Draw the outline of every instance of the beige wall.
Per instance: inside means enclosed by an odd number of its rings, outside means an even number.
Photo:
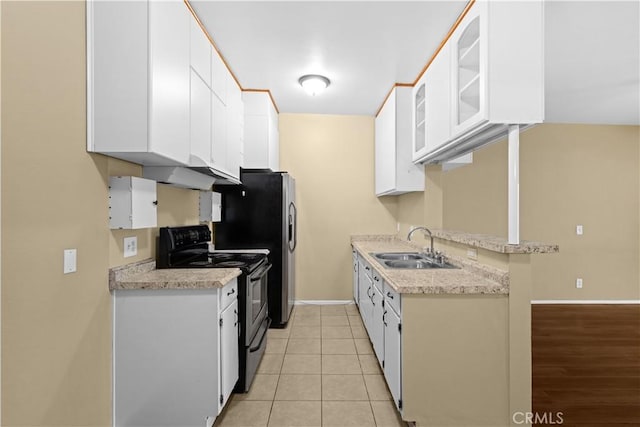
[[[187,190],[163,184],[157,184],[158,212],[158,228],[131,230],[110,230],[109,245],[109,266],[111,267],[125,264],[149,258],[156,258],[156,246],[159,227],[165,226],[198,224],[199,220],[199,192],[194,190]],[[142,166],[112,158],[108,158],[108,176],[142,176]],[[124,258],[124,237],[137,236],[138,254],[133,257]]]
[[[376,198],[374,190],[374,117],[356,116],[281,114],[279,119],[280,141],[280,164],[282,169],[290,172],[296,180],[296,193],[298,209],[299,241],[296,256],[296,299],[309,300],[346,300],[352,298],[351,252],[349,236],[353,234],[396,233],[396,197]]]
[[[108,287],[108,268],[155,255],[155,230],[111,231],[108,227],[108,175],[141,175],[141,166],[86,153],[85,2],[2,2],[2,105],[1,202],[2,240],[1,244],[2,318],[2,413],[1,426],[111,426],[111,302]],[[197,219],[197,192],[158,185],[159,225],[193,224]],[[62,275],[62,254],[64,248],[78,248],[77,273]],[[125,259],[122,255],[122,237],[138,235],[139,256]]]
[[[639,247],[640,151],[640,128],[636,126],[614,126],[547,124],[532,128],[521,135],[521,238],[560,244],[560,254],[533,256],[533,299],[640,299]],[[474,152],[474,164],[441,174],[443,228],[507,236],[507,151],[506,140]],[[406,219],[411,215],[404,211],[408,205],[415,204],[416,195],[398,196],[398,215],[402,229],[407,227]],[[428,188],[424,197],[425,218],[432,214]],[[584,225],[584,236],[577,236],[574,231],[577,224]],[[584,278],[584,289],[575,289],[576,277]]]

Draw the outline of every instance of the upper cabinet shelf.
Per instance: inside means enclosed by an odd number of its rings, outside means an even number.
[[[440,163],[458,157],[500,137],[508,124],[528,125],[542,122],[544,118],[543,10],[542,1],[511,2],[476,0],[449,39],[435,58],[414,90],[416,105],[414,112],[414,162],[429,163]],[[425,97],[426,112],[416,107],[419,97]],[[425,131],[421,130],[418,125],[422,114],[426,116]]]

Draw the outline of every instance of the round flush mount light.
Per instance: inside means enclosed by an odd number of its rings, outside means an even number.
[[[330,80],[322,75],[305,75],[299,78],[300,85],[301,85],[309,95],[314,96],[320,93],[326,89],[330,84]]]

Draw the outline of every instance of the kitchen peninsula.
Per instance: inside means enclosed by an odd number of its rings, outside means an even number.
[[[373,253],[422,252],[423,245],[390,235],[351,236],[354,259],[354,294],[396,404],[405,421],[416,421],[420,425],[512,425],[511,413],[531,411],[531,325],[530,306],[532,285],[530,254],[559,252],[558,245],[522,241],[520,245],[508,245],[505,240],[497,237],[442,230],[433,230],[437,250],[445,253],[450,263],[459,268],[443,269],[390,269]],[[471,250],[482,262],[466,259],[467,249]],[[398,322],[397,331],[389,326],[395,316]],[[376,316],[377,308],[381,306],[382,318]],[[383,343],[377,346],[376,339]]]

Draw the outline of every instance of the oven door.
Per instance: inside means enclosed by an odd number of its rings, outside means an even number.
[[[245,345],[250,345],[264,320],[268,316],[267,293],[267,284],[268,272],[272,265],[266,264],[248,275],[246,285],[247,290],[246,307],[246,322],[247,326],[245,340]]]

